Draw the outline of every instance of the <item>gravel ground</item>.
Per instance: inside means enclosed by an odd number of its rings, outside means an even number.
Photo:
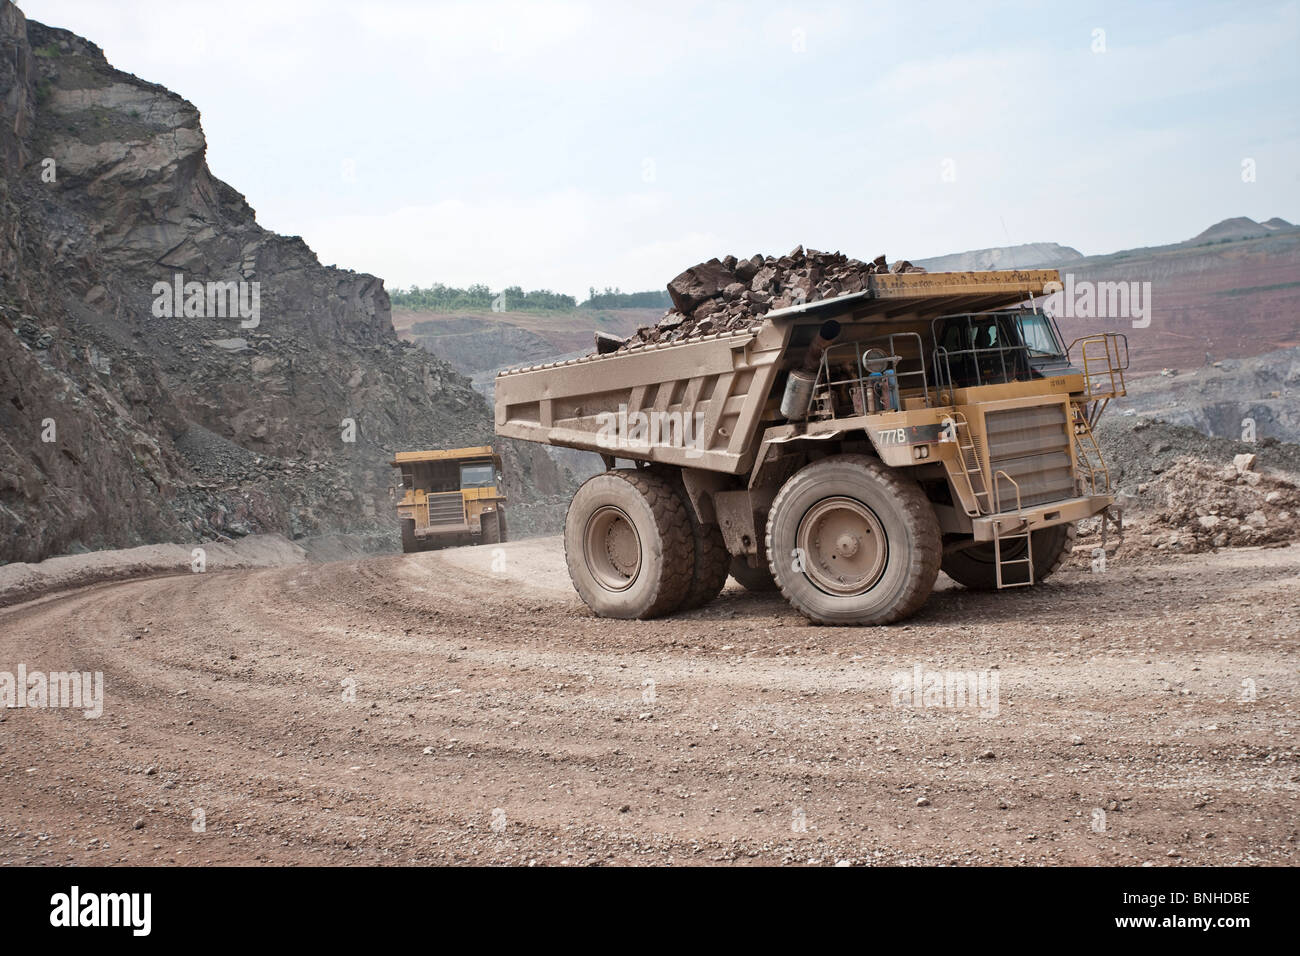
[[[1300,618],[1300,546],[1113,559],[1101,574],[1080,563],[1036,588],[986,595],[963,591],[945,579],[917,618],[889,629],[813,628],[775,597],[729,589],[705,609],[650,623],[594,619],[571,591],[558,538],[491,547],[102,584],[0,609],[0,669],[103,671],[104,711],[96,720],[67,709],[0,710],[0,864],[259,863],[697,864],[701,863],[1288,864],[1297,863],[1297,622]],[[903,684],[915,670],[973,674],[986,692],[981,709],[913,693]]]

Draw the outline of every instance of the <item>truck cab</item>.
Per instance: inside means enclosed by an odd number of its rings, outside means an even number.
[[[1055,322],[1049,314],[1039,310],[1022,309],[1016,310],[945,316],[933,321],[934,367],[944,366],[950,386],[964,387],[1039,379],[1054,376],[1082,374],[1072,364]]]

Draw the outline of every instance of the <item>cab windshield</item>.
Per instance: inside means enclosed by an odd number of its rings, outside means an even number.
[[[490,463],[482,464],[466,464],[461,466],[461,488],[479,488],[490,487],[494,485],[494,466]]]
[[[1064,351],[1048,318],[1041,314],[1023,314],[1019,318],[1023,343],[1032,355],[1056,357],[1064,355]]]

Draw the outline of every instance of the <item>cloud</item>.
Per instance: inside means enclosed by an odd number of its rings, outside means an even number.
[[[180,92],[202,110],[213,171],[247,196],[265,227],[305,237],[326,261],[373,272],[395,283],[520,284],[582,294],[589,285],[653,289],[694,261],[724,253],[783,252],[798,242],[869,258],[881,252],[914,258],[1010,242],[1058,241],[1093,253],[1184,238],[1231,214],[1300,216],[1300,133],[1295,112],[1297,5],[1188,4],[1177,17],[1128,5],[1094,13],[1018,2],[987,10],[951,1],[919,17],[905,9],[837,3],[600,3],[581,0],[426,3],[422,0],[223,0],[220,21],[198,0],[23,0],[28,15],[91,37],[115,65]],[[1244,156],[1258,160],[1259,182],[1243,187],[1238,169]],[[1093,28],[1105,28],[1107,53],[1092,54]],[[955,181],[941,178],[944,159],[955,162]]]
[[[517,284],[529,289],[546,288],[584,298],[589,286],[617,285],[630,292],[646,288],[645,276],[663,276],[662,283],[683,268],[682,262],[714,255],[722,239],[708,232],[674,236],[668,200],[662,193],[644,192],[605,196],[570,188],[537,197],[491,197],[475,200],[452,199],[373,213],[321,217],[306,224],[302,236],[326,264],[335,262],[384,277],[390,289],[441,282],[458,287],[481,281],[496,289]]]

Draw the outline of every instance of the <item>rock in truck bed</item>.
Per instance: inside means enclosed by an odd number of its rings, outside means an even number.
[[[731,255],[698,264],[680,273],[666,286],[674,305],[655,325],[642,327],[624,341],[598,333],[597,350],[604,352],[640,345],[672,341],[749,327],[770,311],[863,290],[870,274],[922,272],[926,271],[902,259],[889,266],[884,254],[867,263],[838,252],[821,252],[799,246],[783,257],[755,255],[745,260]]]

